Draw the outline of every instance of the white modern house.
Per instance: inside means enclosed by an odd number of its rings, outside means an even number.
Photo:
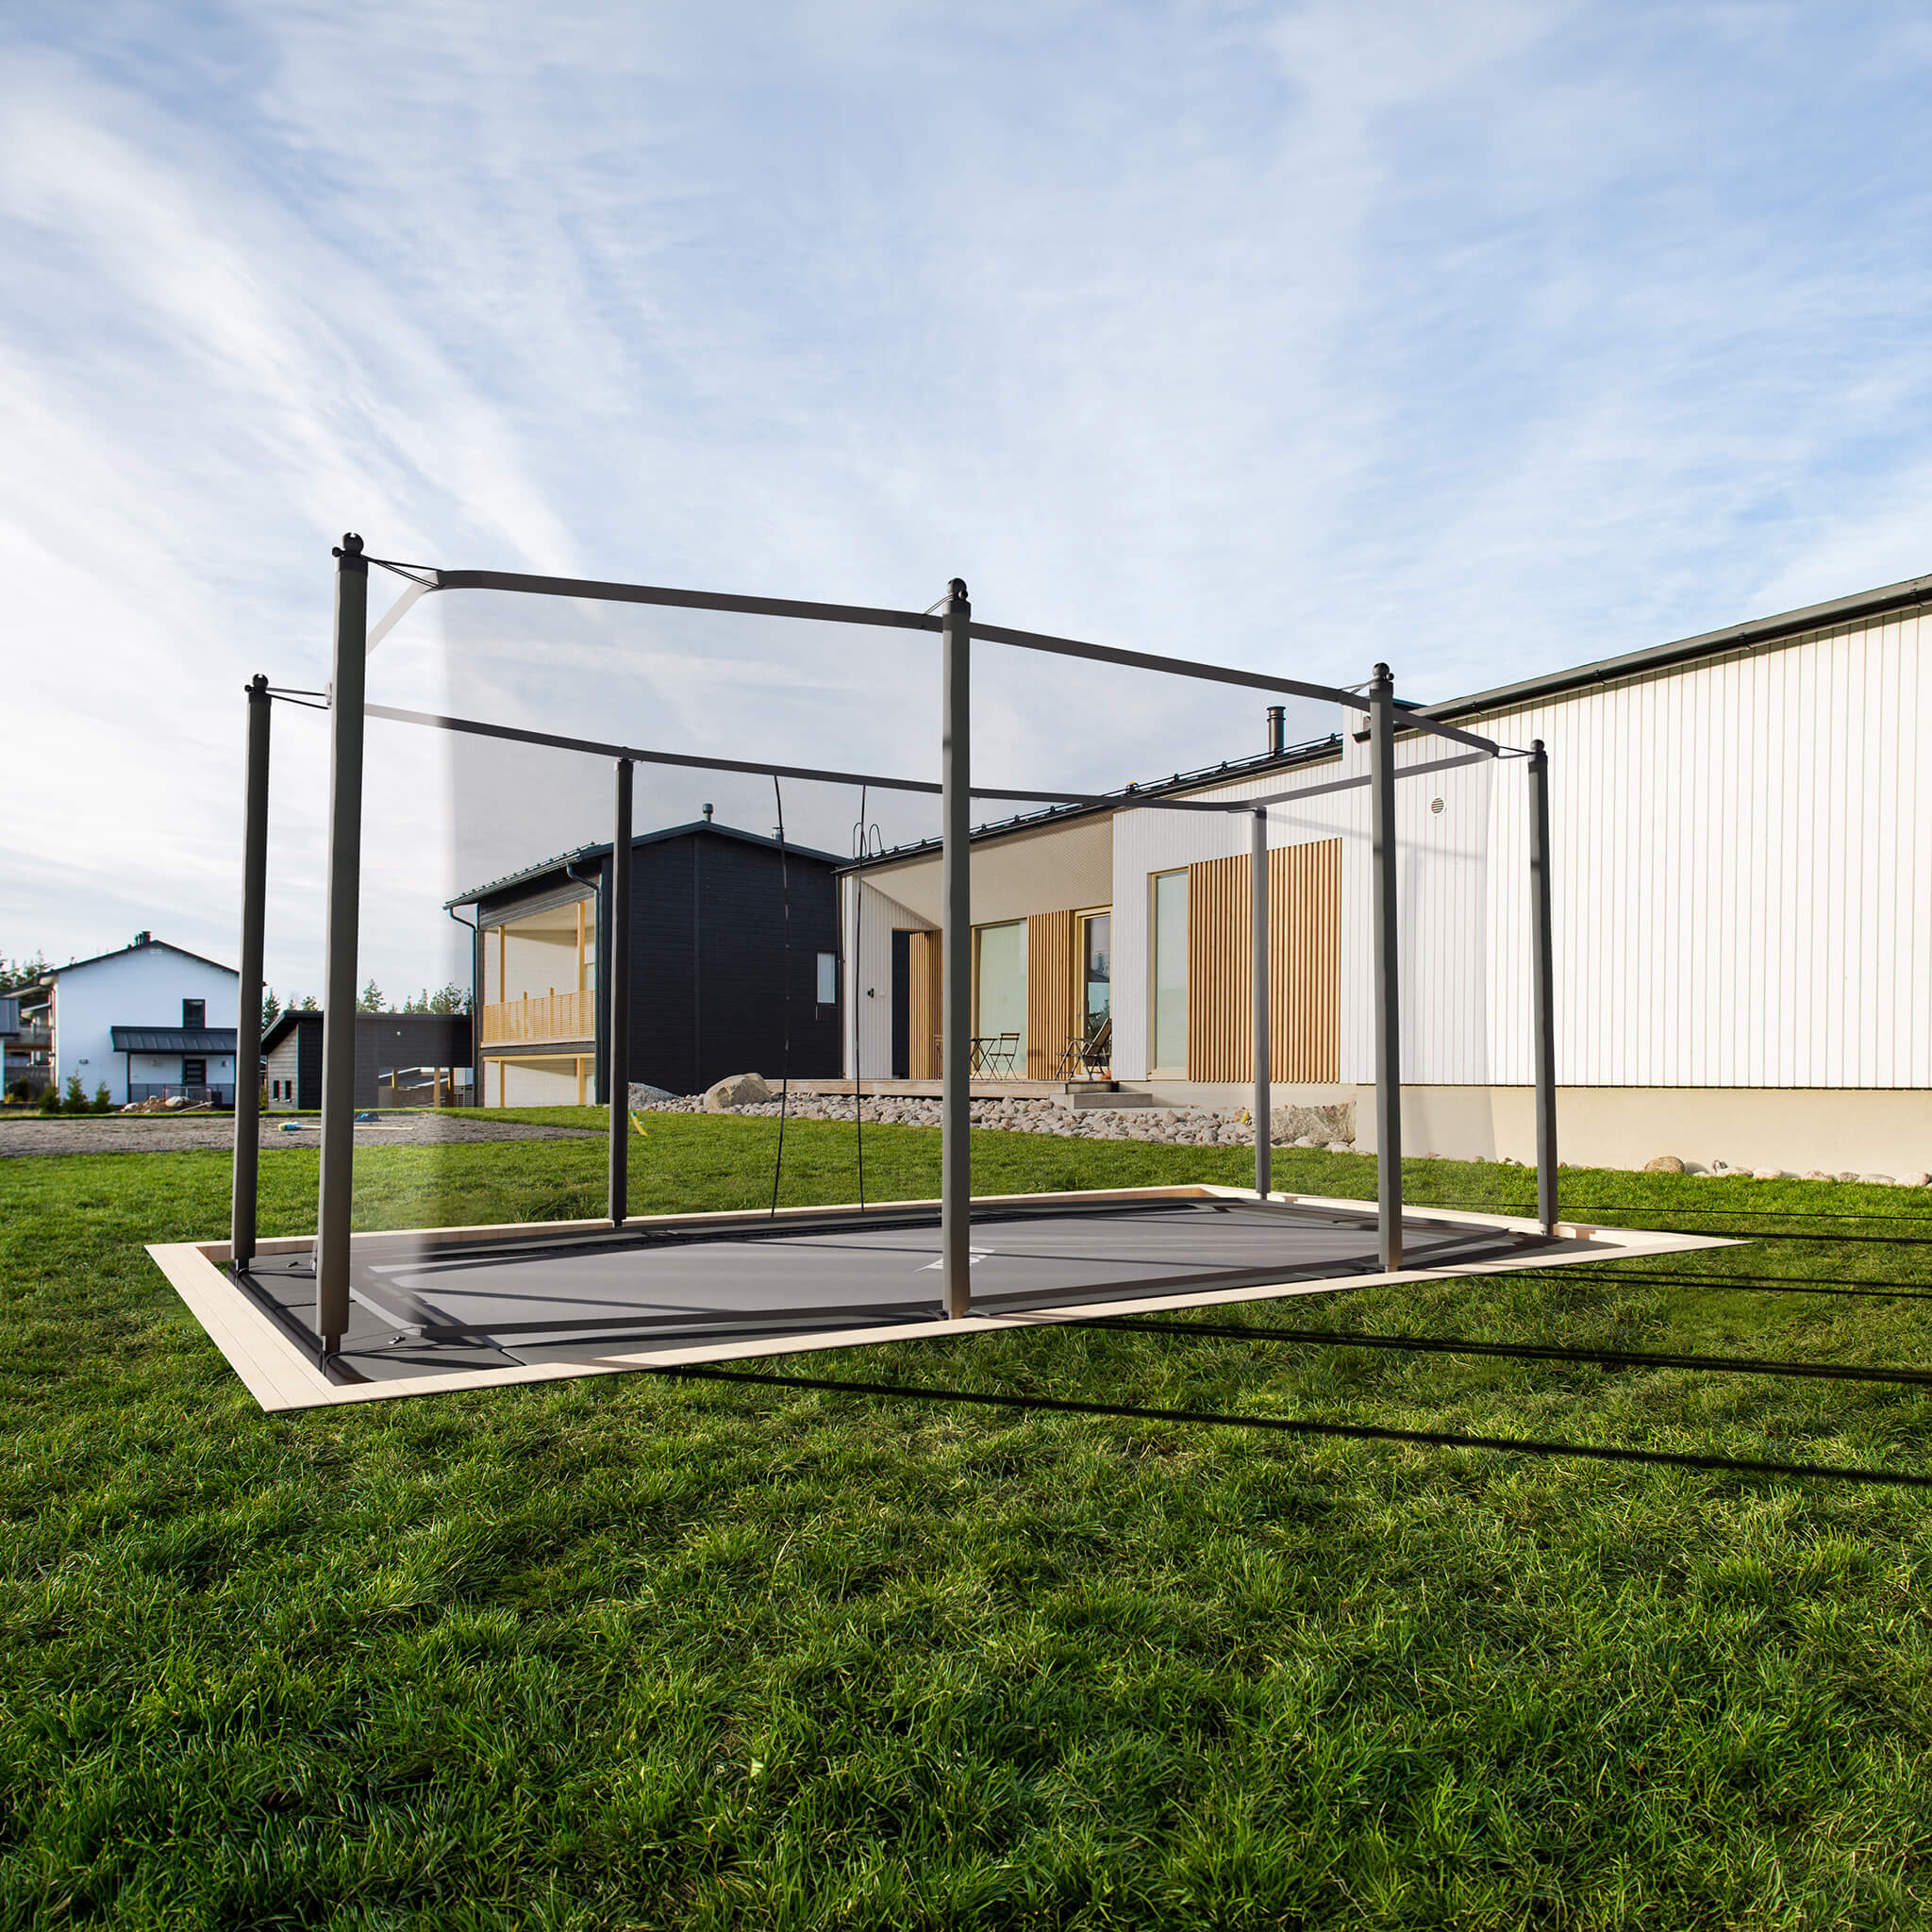
[[[51,994],[49,1008],[55,1081],[59,1087],[76,1075],[90,1098],[104,1084],[116,1104],[180,1093],[231,1105],[234,1098],[240,973],[142,932],[128,947],[53,969],[41,979]]]
[[[1932,1169],[1932,577],[1924,577],[1425,708],[1430,716],[1513,747],[1548,746],[1551,777],[1559,1125],[1564,1159],[1629,1168],[1667,1152],[1694,1164],[1902,1174]],[[1248,818],[1145,809],[1148,793],[1257,798],[1361,775],[1368,762],[1351,713],[1327,739],[979,832],[973,846],[976,1038],[1007,1041],[1012,1076],[1049,1083],[1065,1076],[1067,1048],[1106,1014],[1112,1076],[1156,1097],[1242,1106],[1250,1094]],[[1397,786],[1405,1147],[1451,1157],[1531,1158],[1527,794],[1522,760],[1506,758],[1430,771]],[[1367,793],[1331,791],[1269,808],[1273,1030],[1278,1103],[1352,1108],[1355,1144],[1374,1147]],[[868,1074],[936,1074],[939,851],[928,844],[888,854],[844,883],[848,956],[858,891],[865,896],[845,1047]],[[1456,747],[1411,728],[1396,741],[1403,764],[1438,763]]]

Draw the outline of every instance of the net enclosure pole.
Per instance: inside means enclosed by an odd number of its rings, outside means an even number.
[[[1538,1218],[1545,1234],[1553,1234],[1558,1216],[1558,1183],[1556,1091],[1555,1000],[1548,758],[1544,741],[1534,739],[1528,762],[1535,1098],[1534,1124],[1538,1183]]]
[[[272,704],[266,676],[258,673],[245,689],[248,701],[240,980],[238,1011],[230,1259],[235,1268],[245,1270],[254,1257],[257,1227],[265,910]]]
[[[360,537],[349,532],[337,549],[335,632],[330,701],[329,803],[324,981],[321,1161],[316,1254],[317,1329],[326,1353],[338,1350],[347,1327],[350,1305],[350,1232],[353,1189],[357,988],[366,664],[368,568]]]
[[[971,1223],[970,1092],[972,1044],[972,956],[970,847],[970,647],[971,608],[964,580],[951,579],[942,615],[942,766],[941,1207],[941,1272],[946,1315],[951,1319],[964,1319],[970,1309]]]
[[[1255,1184],[1257,1196],[1265,1200],[1272,1188],[1272,1082],[1270,1016],[1270,973],[1268,813],[1265,806],[1253,812],[1252,859],[1254,1124],[1255,1132]]]
[[[1389,665],[1378,662],[1369,688],[1373,883],[1373,993],[1375,1027],[1378,1255],[1384,1272],[1399,1270],[1403,1265],[1401,1136],[1400,1024],[1395,774],[1393,748],[1394,686]]]
[[[634,767],[629,759],[618,759],[614,769],[614,813],[609,905],[608,1036],[608,1215],[613,1226],[622,1227],[627,1216],[629,1053],[633,782]]]

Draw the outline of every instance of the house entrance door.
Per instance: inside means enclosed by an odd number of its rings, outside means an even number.
[[[911,933],[905,929],[894,929],[891,934],[891,1076],[895,1079],[909,1078],[911,982],[910,951]]]

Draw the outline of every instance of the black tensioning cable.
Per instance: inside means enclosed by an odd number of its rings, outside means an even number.
[[[1213,1340],[1229,1340],[1369,1349],[1421,1354],[1451,1354],[1577,1365],[1659,1368],[1932,1386],[1932,1369],[1896,1366],[1822,1363],[1739,1357],[1698,1356],[1529,1343],[1491,1343],[1460,1338],[1409,1337],[1343,1331],[1253,1328],[1237,1324],[1196,1322],[1162,1322],[1134,1317],[1096,1317],[1081,1325],[1140,1333],[1156,1333]]]
[[[775,1219],[777,1211],[789,1095],[789,1071],[791,937],[789,876],[780,782],[776,773],[773,776],[781,872],[781,896],[783,908],[781,1012],[780,1114],[770,1217]]]
[[[1597,1274],[1595,1267],[1581,1284],[1573,1279],[1571,1270],[1509,1270],[1509,1278],[1522,1278],[1540,1283],[1575,1285],[1627,1283],[1646,1287],[1683,1287],[1697,1291],[1714,1291],[1733,1288],[1753,1291],[1781,1291],[1932,1299],[1932,1284],[1911,1284],[1869,1277],[1761,1277],[1743,1275],[1629,1272],[1613,1274]],[[1607,1268],[1621,1264],[1607,1262],[1599,1265]]]
[[[1253,1416],[1085,1402],[1067,1398],[989,1394],[974,1391],[760,1374],[707,1366],[655,1367],[650,1372],[669,1378],[708,1380],[805,1391],[1181,1424],[1239,1427],[1321,1438],[1371,1441],[1435,1447],[1474,1448],[1537,1457],[1606,1460],[1727,1473],[1825,1479],[1873,1485],[1932,1489],[1932,1474],[1760,1459],[1722,1457],[1629,1447],[1465,1435],[1443,1431],[1405,1430],[1376,1425],[1323,1423],[1296,1418]]]
[[[1904,1214],[1874,1210],[1828,1210],[1757,1208],[1748,1203],[1733,1203],[1717,1210],[1660,1206],[1655,1211],[1678,1218],[1707,1218],[1714,1215],[1752,1214],[1764,1218],[1815,1220],[1892,1221],[1932,1224],[1932,1211],[1917,1214]],[[1492,1203],[1460,1204],[1438,1203],[1414,1203],[1416,1207],[1430,1206],[1457,1211],[1532,1214],[1534,1202],[1519,1208]],[[1611,1206],[1577,1206],[1566,1204],[1562,1217],[1566,1220],[1601,1214],[1631,1214],[1650,1211],[1641,1206],[1629,1204]]]
[[[867,787],[861,783],[859,820],[855,829],[854,919],[853,958],[847,974],[848,992],[852,1008],[854,1096],[857,1148],[858,1210],[865,1212],[865,1193],[861,1059],[862,1022],[857,981],[861,971],[862,946],[863,875],[867,799]]]
[[[847,975],[852,1011],[855,1121],[857,1141],[858,1209],[862,1214],[866,1208],[863,1143],[862,1071],[862,1008],[858,1006],[857,981],[862,970],[863,867],[867,858],[874,854],[871,841],[877,837],[877,826],[868,827],[867,811],[868,787],[861,782],[860,811],[854,832],[855,860],[854,879],[855,906],[853,954]]]

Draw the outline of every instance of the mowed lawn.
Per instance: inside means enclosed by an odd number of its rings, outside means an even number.
[[[1932,1651],[1924,1595],[1932,1490],[1552,1458],[634,1374],[265,1419],[142,1252],[143,1241],[218,1237],[226,1222],[226,1158],[190,1154],[0,1159],[0,1924],[25,1924],[646,1927],[1898,1926],[1932,1918]],[[1756,1232],[1749,1245],[1657,1261],[1384,1290],[1226,1311],[1251,1337],[1191,1336],[1189,1316],[793,1357],[773,1371],[1008,1394],[1652,1448],[1932,1474],[1927,1388],[1296,1343],[1295,1328],[1932,1368],[1932,1200],[1900,1190],[1575,1173],[1565,1199],[1607,1221]],[[588,1140],[359,1153],[363,1225],[573,1216],[599,1208],[605,1149]],[[657,1115],[631,1143],[633,1209],[747,1207],[770,1198],[773,1123]],[[986,1133],[974,1144],[984,1191],[1247,1177],[1244,1155]],[[786,1132],[786,1201],[852,1198],[851,1129],[799,1123]],[[1533,1184],[1522,1170],[1411,1162],[1415,1198],[1522,1208]],[[934,1191],[937,1135],[878,1128],[865,1136],[874,1199]],[[312,1226],[316,1155],[263,1158],[264,1232]],[[1284,1156],[1284,1186],[1370,1195],[1372,1160]]]

